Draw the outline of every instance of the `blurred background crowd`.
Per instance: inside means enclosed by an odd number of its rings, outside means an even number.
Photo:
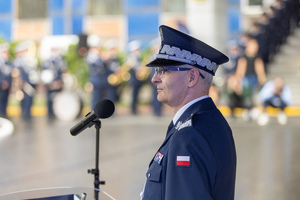
[[[115,38],[102,38],[96,34],[77,34],[79,35],[48,36],[37,42],[32,40],[12,41],[0,40],[0,117],[7,117],[15,115],[20,115],[27,120],[34,116],[47,115],[50,119],[57,118],[65,120],[72,120],[92,109],[100,99],[110,99],[120,108],[125,107],[129,108],[131,114],[138,115],[138,105],[150,105],[153,114],[159,116],[163,114],[163,107],[156,99],[156,90],[151,83],[151,78],[154,73],[153,69],[144,66],[157,53],[160,43],[160,38],[155,38],[145,43],[138,39],[130,41],[123,46],[120,41]],[[299,27],[299,0],[274,0],[253,20],[247,29],[238,34],[237,38],[230,38],[227,43],[226,52],[231,61],[220,67],[210,94],[217,105],[227,105],[231,110],[231,115],[235,118],[235,108],[244,108],[243,117],[247,120],[258,117],[255,108],[259,105],[264,109],[269,106],[279,108],[282,112],[292,101],[291,90],[280,77],[273,80],[268,80],[269,67],[272,62],[289,36]],[[186,33],[190,32],[189,27],[179,19],[170,25]],[[286,124],[286,118],[283,111],[279,123]],[[268,122],[267,115],[259,122],[262,126]],[[260,90],[267,85],[269,89]],[[258,95],[259,101],[255,100]]]
[[[292,34],[299,24],[299,2],[293,1],[287,1],[275,0],[273,4],[267,10],[261,14],[259,18],[253,21],[249,29],[241,34],[239,40],[232,40],[228,42],[228,54],[230,61],[222,67],[223,70],[222,75],[225,87],[224,91],[227,98],[227,104],[231,110],[231,115],[234,116],[234,109],[238,107],[244,108],[243,117],[246,120],[256,119],[260,113],[254,108],[261,105],[264,112],[267,106],[281,109],[278,119],[279,124],[286,124],[287,119],[284,113],[286,106],[291,105],[292,99],[292,93],[290,88],[280,76],[274,78],[270,81],[268,76],[270,69],[270,65],[280,50],[283,44],[285,44],[288,36]],[[265,125],[268,121],[266,113],[262,114],[258,120],[259,125]]]
[[[42,107],[46,107],[46,112],[49,118],[59,117],[65,120],[71,120],[81,114],[82,109],[93,109],[96,103],[102,99],[109,99],[117,104],[126,104],[130,101],[129,105],[123,106],[130,106],[132,114],[137,114],[137,107],[139,103],[151,103],[150,99],[147,98],[153,95],[147,95],[146,102],[138,101],[142,85],[149,85],[152,71],[152,69],[144,67],[152,55],[153,49],[157,50],[160,44],[160,40],[155,40],[153,46],[142,50],[140,41],[134,40],[128,44],[128,53],[122,52],[118,49],[118,43],[114,40],[110,40],[103,44],[101,43],[100,38],[94,35],[88,36],[79,36],[80,40],[77,44],[68,46],[67,52],[63,49],[55,47],[51,48],[49,57],[43,60],[37,57],[37,45],[32,41],[26,41],[14,44],[2,43],[1,46],[1,104],[1,117],[6,117],[19,111],[21,115],[24,119],[30,119],[34,114],[33,106]],[[20,108],[16,110],[7,108],[16,106]],[[160,115],[160,109],[158,109],[156,114]],[[151,90],[150,86],[147,91]]]

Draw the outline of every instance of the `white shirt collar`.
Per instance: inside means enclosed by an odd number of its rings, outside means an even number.
[[[205,96],[202,96],[189,102],[179,109],[173,118],[173,124],[175,125],[180,117],[190,106],[199,101],[209,97],[208,95],[203,95]]]

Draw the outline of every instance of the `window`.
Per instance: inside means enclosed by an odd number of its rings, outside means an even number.
[[[241,10],[243,14],[259,14],[263,12],[263,0],[241,0]]]
[[[41,18],[46,18],[47,16],[47,0],[19,0],[19,9],[18,16],[20,19],[24,19]]]
[[[186,8],[185,1],[186,0],[162,0],[162,11],[165,12],[177,12],[184,13]]]
[[[90,0],[89,11],[90,15],[118,15],[123,13],[122,6],[123,8],[123,1],[121,0]]]
[[[248,5],[251,6],[262,6],[263,3],[262,0],[248,0]]]

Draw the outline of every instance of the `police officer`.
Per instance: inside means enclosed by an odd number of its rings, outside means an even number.
[[[12,81],[11,73],[12,69],[12,66],[10,62],[9,61],[9,47],[7,43],[5,43],[0,45],[0,117],[7,117],[7,111],[8,99]]]
[[[138,79],[137,74],[141,67],[142,58],[141,57],[142,52],[141,51],[141,42],[137,40],[134,40],[128,44],[129,52],[130,52],[127,59],[126,64],[127,65],[130,67],[130,73],[131,77],[129,81],[130,86],[131,84],[132,90],[132,94],[131,111],[133,115],[137,114],[138,97],[139,93],[140,90],[143,83],[142,81]]]
[[[36,86],[39,80],[39,77],[37,69],[37,61],[34,54],[35,54],[35,46],[34,42],[30,41],[26,41],[21,43],[16,46],[16,57],[14,61],[13,62],[13,67],[19,70],[20,72],[20,76],[22,84],[21,85],[21,89],[24,95],[22,100],[21,101],[22,117],[25,119],[31,119],[32,115],[31,114],[31,108],[36,91]]]
[[[234,196],[236,165],[236,152],[232,132],[227,122],[208,95],[212,80],[219,65],[228,61],[228,58],[222,53],[202,42],[190,36],[169,27],[163,25],[160,26],[161,42],[161,48],[155,59],[146,66],[151,67],[157,67],[156,72],[152,79],[157,88],[158,94],[157,96],[158,100],[170,106],[176,114],[169,126],[165,140],[151,161],[146,175],[147,179],[145,185],[144,190],[141,194],[142,200],[207,200],[211,199],[218,200],[233,200]]]
[[[120,60],[118,56],[118,48],[117,50],[118,45],[117,41],[112,39],[105,43],[105,48],[106,52],[105,57],[105,63],[107,67],[108,72],[108,76],[109,75],[116,73],[120,68],[121,64]],[[107,89],[107,98],[112,101],[115,102],[118,100],[118,85],[111,83],[109,83],[109,85]]]
[[[92,110],[97,103],[97,102],[104,98],[106,98],[107,93],[107,89],[109,86],[108,81],[107,79],[109,74],[108,71],[107,67],[102,57],[101,52],[101,47],[97,44],[98,45],[91,46],[87,55],[86,60],[88,64],[90,69],[89,74],[89,80],[92,84],[93,86],[92,99]]]
[[[41,76],[43,83],[44,81],[46,91],[47,93],[47,101],[48,115],[49,119],[54,117],[53,104],[53,100],[55,95],[63,89],[63,81],[62,76],[64,72],[66,69],[66,63],[63,58],[61,54],[61,50],[57,48],[52,48],[50,57],[43,62],[42,65],[42,69]]]
[[[153,111],[155,116],[161,116],[162,114],[162,104],[157,98],[157,89],[155,85],[153,84],[151,84],[152,92],[152,103],[151,101]],[[160,38],[157,38],[153,40],[150,45],[151,49],[151,54],[150,58],[151,60],[155,59],[157,53],[158,53],[160,46]],[[155,73],[155,68],[152,68],[151,71],[150,76],[153,77]],[[149,81],[151,81],[150,78]]]

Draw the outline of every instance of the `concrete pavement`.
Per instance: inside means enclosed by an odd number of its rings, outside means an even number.
[[[56,120],[48,121],[47,117],[35,117],[29,121],[25,121],[16,115],[10,119],[15,124],[15,132],[11,135],[0,138],[0,156],[1,160],[0,169],[0,194],[22,190],[38,188],[72,186],[93,187],[93,176],[87,173],[87,169],[95,167],[95,131],[93,127],[87,129],[76,137],[69,135],[69,129],[79,121],[64,122]],[[299,117],[290,117],[286,126],[278,125],[275,117],[271,117],[270,123],[266,126],[260,127],[253,121],[244,121],[240,118],[233,119],[228,117],[228,121],[232,128],[236,144],[238,160],[236,186],[236,200],[263,200],[284,199],[295,200],[300,198],[298,186],[300,182],[300,160],[299,156],[300,148],[300,130]],[[102,121],[100,141],[100,179],[106,181],[106,185],[99,187],[117,200],[128,200],[139,199],[139,193],[143,188],[146,173],[149,162],[164,139],[167,127],[172,118],[172,114],[167,113],[161,117],[155,117],[150,114],[144,113],[138,116],[134,116],[123,113]]]

